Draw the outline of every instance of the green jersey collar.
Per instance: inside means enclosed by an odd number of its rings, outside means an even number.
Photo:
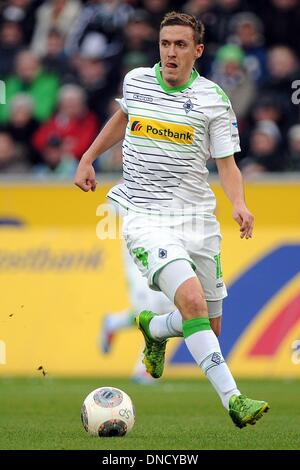
[[[170,93],[179,92],[184,90],[190,86],[199,75],[197,71],[194,68],[192,71],[190,77],[188,81],[182,85],[177,87],[171,87],[168,85],[166,83],[163,79],[160,68],[160,63],[156,63],[158,64],[155,64],[155,71],[156,77],[161,87],[165,92]]]

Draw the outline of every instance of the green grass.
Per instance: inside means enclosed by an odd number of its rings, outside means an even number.
[[[144,449],[191,450],[212,449],[300,449],[299,381],[239,381],[239,386],[245,394],[258,399],[268,399],[272,409],[254,426],[249,426],[241,430],[235,427],[208,383],[200,380],[163,380],[149,386],[135,384],[123,379],[52,379],[47,377],[38,379],[0,379],[0,449],[88,449],[103,450]],[[136,411],[136,422],[132,432],[122,438],[97,438],[89,436],[83,429],[80,419],[81,404],[86,395],[95,388],[104,385],[112,385],[122,389],[130,395],[134,403]]]

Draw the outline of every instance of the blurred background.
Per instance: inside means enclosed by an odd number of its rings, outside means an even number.
[[[255,237],[250,241],[240,240],[238,228],[231,218],[230,207],[218,185],[214,161],[208,161],[212,183],[218,202],[217,213],[223,232],[222,262],[229,295],[224,304],[224,315],[221,345],[234,374],[249,377],[300,377],[300,34],[300,0],[191,0],[186,2],[177,0],[8,0],[0,2],[0,280],[0,375],[37,375],[43,370],[52,375],[130,375],[142,344],[139,334],[132,329],[117,336],[112,354],[107,357],[100,353],[97,342],[103,316],[130,307],[120,239],[99,240],[95,229],[103,216],[96,208],[106,202],[105,196],[108,190],[121,176],[122,158],[120,144],[107,152],[96,163],[98,190],[91,194],[81,193],[72,183],[79,158],[118,106],[114,98],[122,96],[122,81],[125,74],[134,67],[151,66],[159,60],[158,41],[159,24],[165,13],[174,9],[195,15],[204,23],[206,30],[206,46],[204,55],[196,66],[200,74],[218,83],[230,97],[237,116],[242,148],[236,159],[246,181],[247,203],[256,216]],[[199,372],[180,338],[169,342],[166,376],[198,376]]]

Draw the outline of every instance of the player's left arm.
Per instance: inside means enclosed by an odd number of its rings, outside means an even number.
[[[254,222],[254,217],[246,206],[244,192],[242,175],[235,162],[234,156],[228,156],[228,157],[215,160],[217,165],[220,180],[223,190],[231,202],[233,207],[233,217],[240,227],[240,237],[248,239],[252,237]]]

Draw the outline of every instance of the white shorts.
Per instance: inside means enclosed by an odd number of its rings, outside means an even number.
[[[123,235],[130,253],[143,276],[147,278],[149,287],[155,290],[160,290],[154,281],[155,275],[165,266],[175,260],[184,259],[191,264],[203,288],[206,300],[212,301],[221,300],[227,296],[227,291],[223,279],[220,258],[220,247],[221,239],[219,223],[214,215],[198,216],[186,215],[175,216],[139,214],[130,210],[123,220]]]
[[[159,315],[168,313],[176,309],[173,303],[169,300],[167,296],[161,292],[157,292],[149,288],[146,278],[142,276],[138,268],[128,250],[124,244],[124,261],[131,304],[134,311],[138,314],[145,309],[150,310]]]

